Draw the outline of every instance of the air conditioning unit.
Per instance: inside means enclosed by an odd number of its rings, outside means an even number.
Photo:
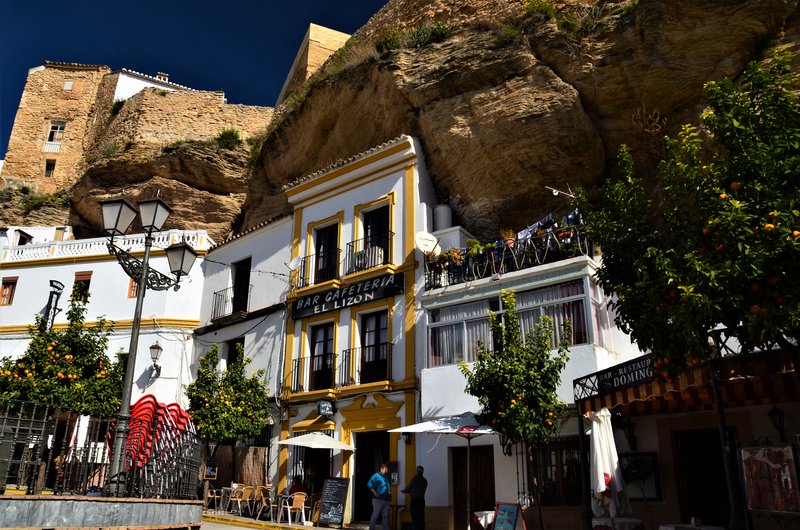
[[[354,253],[350,269],[351,273],[360,271],[378,266],[384,264],[384,249],[381,247],[370,247],[370,248],[363,250]]]

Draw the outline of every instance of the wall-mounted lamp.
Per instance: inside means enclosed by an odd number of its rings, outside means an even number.
[[[510,438],[506,435],[504,433],[500,433],[500,443],[502,451],[504,455],[509,457],[513,455],[512,446],[512,442]]]
[[[771,423],[778,433],[780,442],[785,442],[785,433],[784,428],[785,416],[785,412],[781,409],[776,406],[778,405],[773,405],[773,408],[769,411],[768,416]]]
[[[163,350],[157,340],[156,343],[150,346],[150,355],[153,362],[152,370],[155,378],[159,377],[161,368],[157,363]]]
[[[410,445],[412,442],[412,433],[405,432],[401,434],[403,441],[405,445]]]
[[[629,418],[627,418],[622,425],[623,433],[631,451],[637,451],[637,439],[635,431],[636,427],[635,423]]]

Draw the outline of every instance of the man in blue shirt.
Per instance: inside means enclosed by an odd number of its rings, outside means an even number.
[[[369,530],[375,530],[378,518],[381,517],[382,525],[382,530],[389,530],[388,517],[388,511],[391,498],[391,491],[389,481],[387,477],[388,473],[388,463],[381,464],[379,472],[376,472],[369,480],[367,484],[373,496],[372,500],[373,510],[369,526]]]

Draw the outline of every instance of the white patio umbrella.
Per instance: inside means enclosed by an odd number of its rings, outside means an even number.
[[[299,446],[316,449],[332,449],[350,451],[355,451],[354,447],[321,433],[313,432],[279,441],[276,444],[285,445],[290,445]]]
[[[592,424],[590,443],[591,466],[590,471],[590,484],[592,492],[592,511],[597,517],[602,516],[607,512],[613,518],[631,511],[630,505],[624,493],[624,486],[612,429],[611,415],[607,408],[602,408],[598,413],[591,412],[587,414]]]
[[[474,437],[499,433],[488,426],[480,424],[471,411],[458,415],[445,417],[389,430],[388,432],[438,434],[454,434],[466,438],[467,442],[467,528],[471,530],[470,487],[471,478],[470,465],[471,441]]]

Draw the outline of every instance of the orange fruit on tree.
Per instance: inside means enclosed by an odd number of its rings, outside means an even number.
[[[737,181],[734,181],[730,183],[729,188],[732,190],[738,190],[742,187],[741,182]]]

